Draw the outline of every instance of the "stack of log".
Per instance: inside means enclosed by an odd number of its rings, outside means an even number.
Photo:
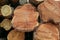
[[[0,8],[0,16],[2,21],[0,23],[0,29],[1,27],[0,31],[1,29],[0,33],[1,31],[0,35],[1,37],[1,34],[4,35],[2,34],[6,35],[2,38],[6,37],[7,39],[8,40],[26,40],[26,37],[27,36],[28,35],[28,37],[27,38],[27,39],[28,40],[28,38],[30,36],[32,36],[30,34],[25,35],[25,32],[30,33],[31,31],[33,34],[33,38],[31,39],[36,40],[60,40],[60,1],[52,0],[9,0],[11,1],[6,0],[2,1],[0,0],[0,5],[1,3]],[[5,34],[3,33],[6,32]],[[2,30],[3,29],[5,30]]]

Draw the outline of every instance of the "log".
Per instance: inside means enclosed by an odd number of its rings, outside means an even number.
[[[8,1],[6,0],[0,0],[0,6],[2,6],[8,4]]]
[[[24,40],[25,39],[24,32],[20,32],[15,30],[13,30],[9,32],[7,38],[7,40]]]
[[[1,7],[1,12],[3,16],[8,16],[12,15],[13,8],[12,7],[8,5],[5,5]]]
[[[21,7],[18,6],[14,11],[14,16],[12,20],[12,22],[13,28],[14,28],[20,31],[28,32],[34,30],[35,27],[38,26],[38,20],[37,22],[39,14],[35,9],[35,7],[30,4],[26,4]]]
[[[38,6],[38,10],[40,14],[40,18],[44,21],[42,22],[47,22],[51,20],[55,22],[55,23],[59,23],[60,21],[60,3],[59,5],[60,2],[58,2],[51,0],[47,0],[49,1],[44,1],[43,3]]]
[[[29,0],[29,2],[36,6],[44,1],[45,0]]]
[[[7,31],[10,30],[12,25],[11,24],[11,20],[7,19],[5,19],[0,23],[2,24],[0,24],[2,28],[3,28]]]
[[[46,23],[44,24],[40,24],[40,25],[36,30],[34,33],[34,40],[59,40],[59,31],[56,25],[54,25],[50,23]]]

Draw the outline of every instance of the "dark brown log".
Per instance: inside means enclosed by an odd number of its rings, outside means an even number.
[[[19,0],[11,0],[13,3],[17,3]]]
[[[36,6],[44,1],[42,0],[29,0],[29,2]]]
[[[0,6],[2,6],[6,4],[7,4],[7,0],[0,0]]]

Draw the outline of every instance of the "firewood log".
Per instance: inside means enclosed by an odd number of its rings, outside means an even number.
[[[36,6],[45,0],[29,0],[29,2]]]
[[[0,23],[2,24],[0,24],[2,28],[3,28],[7,31],[11,29],[11,20],[7,19],[5,19]]]
[[[54,25],[50,23],[46,23],[44,24],[40,24],[40,25],[36,30],[34,33],[34,40],[59,40],[59,31],[56,25]]]
[[[12,14],[13,8],[8,5],[5,5],[1,7],[1,12],[3,16],[10,16]]]
[[[14,11],[14,16],[12,20],[12,22],[13,28],[14,28],[20,31],[26,31],[24,32],[29,31],[35,30],[33,29],[38,26],[38,20],[37,22],[39,14],[35,9],[35,7],[34,7],[30,4],[26,4],[21,7],[17,7]]]
[[[12,30],[12,31],[8,33],[7,40],[24,40],[25,39],[24,32],[20,32],[15,30]]]
[[[2,6],[8,4],[8,1],[6,0],[0,0],[0,6]]]
[[[59,23],[60,21],[60,2],[52,0],[48,0],[46,1],[45,1],[41,4],[38,6],[38,10],[40,14],[40,18],[44,21],[42,22],[47,22],[51,20],[55,22],[55,23]]]

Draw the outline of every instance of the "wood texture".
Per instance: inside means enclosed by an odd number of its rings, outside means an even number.
[[[2,6],[6,4],[7,4],[7,0],[0,0],[0,6]]]
[[[19,30],[20,31],[30,31],[34,30],[35,27],[38,26],[38,21],[37,21],[39,14],[31,4],[26,4],[21,7],[20,8],[16,8],[16,10],[14,10],[14,16],[12,20],[12,23],[14,28]]]
[[[59,23],[60,21],[60,0],[59,2],[52,0],[46,0],[48,1],[44,1],[43,3],[38,6],[38,10],[40,13],[40,18],[45,22],[47,22],[51,20],[55,22],[55,23]]]
[[[12,25],[11,24],[11,20],[7,19],[4,19],[0,24],[0,26],[6,30],[6,31],[10,30]]]
[[[34,33],[34,40],[59,40],[59,31],[56,25],[50,24],[51,23],[47,23],[45,24],[40,24],[40,25],[36,31]]]
[[[45,0],[29,0],[29,2],[36,6]]]
[[[15,30],[13,30],[10,32],[9,33],[7,37],[8,40],[24,40],[25,38],[24,32],[19,32]]]
[[[11,6],[7,5],[5,5],[1,7],[1,12],[3,16],[10,16],[12,14],[12,10],[13,10]]]

